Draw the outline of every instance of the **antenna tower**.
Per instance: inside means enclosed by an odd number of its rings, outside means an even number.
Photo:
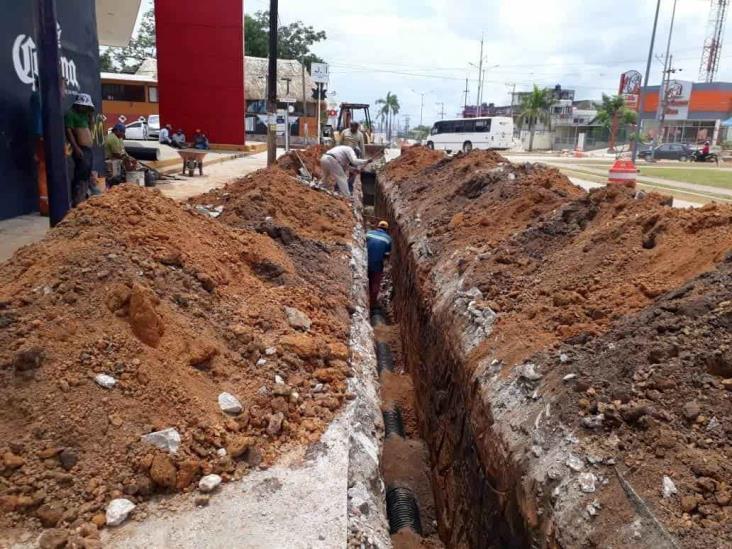
[[[703,82],[711,82],[715,80],[719,66],[720,59],[724,34],[724,27],[729,5],[729,0],[711,0],[708,30],[703,49],[699,73],[699,80]]]

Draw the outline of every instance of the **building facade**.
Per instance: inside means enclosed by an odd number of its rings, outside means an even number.
[[[661,93],[660,86],[650,86],[644,95],[644,108],[640,116],[642,133],[647,138],[658,138],[663,142],[673,142],[694,145],[710,140],[715,144],[719,144],[723,138],[722,123],[732,115],[732,83],[723,82],[699,83],[672,81],[669,86],[665,119],[661,130],[661,97],[667,95]]]

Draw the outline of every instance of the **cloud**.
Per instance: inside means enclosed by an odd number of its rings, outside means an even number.
[[[429,124],[438,117],[439,103],[444,103],[448,116],[457,115],[464,101],[465,78],[469,76],[469,102],[474,103],[477,89],[477,71],[468,64],[478,62],[480,38],[484,32],[487,66],[500,65],[487,71],[484,100],[499,104],[508,102],[510,86],[515,82],[517,89],[528,89],[533,83],[577,89],[578,98],[599,98],[602,92],[615,93],[621,72],[633,68],[644,72],[656,0],[616,0],[612,2],[590,2],[583,0],[384,0],[345,2],[338,0],[280,2],[280,19],[285,24],[298,20],[327,32],[329,40],[316,46],[314,50],[330,64],[333,76],[330,89],[337,92],[337,100],[372,103],[390,91],[399,95],[403,114],[410,114],[412,126],[419,121],[421,98],[417,92],[429,92],[424,101],[424,121]],[[672,50],[675,66],[683,70],[679,77],[696,80],[706,28],[709,4],[701,0],[679,0]],[[665,52],[672,1],[663,0],[655,50],[658,55]],[[718,80],[732,80],[732,71],[729,66],[732,50],[723,55]],[[246,0],[245,7],[248,13],[268,8],[268,0]],[[651,77],[651,84],[660,82],[662,63],[654,60]]]

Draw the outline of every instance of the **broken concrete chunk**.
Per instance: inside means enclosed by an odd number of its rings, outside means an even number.
[[[242,403],[233,395],[227,392],[222,392],[218,397],[218,402],[221,409],[225,413],[234,415],[239,414],[243,411]]]
[[[570,454],[565,462],[568,467],[574,471],[578,472],[582,470],[584,466],[582,459],[572,454]]]
[[[256,365],[260,367],[265,365],[267,364],[267,360],[265,359],[259,359],[256,363]]]
[[[602,427],[604,419],[604,415],[599,413],[598,415],[590,416],[583,418],[581,423],[585,427],[589,429],[598,429]]]
[[[221,483],[223,478],[218,475],[214,474],[209,474],[200,479],[199,484],[199,490],[204,493],[210,493],[214,491]]]
[[[532,363],[525,363],[521,368],[520,372],[520,376],[524,379],[531,381],[536,381],[542,378],[542,374],[538,373],[536,370],[536,365]]]
[[[596,489],[595,483],[596,485],[597,477],[592,473],[581,473],[578,479],[582,492],[587,493],[594,493]]]
[[[122,498],[111,500],[107,507],[106,512],[106,524],[109,526],[118,526],[126,520],[131,512],[135,509],[136,505],[128,499]]]
[[[284,385],[285,383],[281,376],[277,375],[275,375],[275,383],[279,385]]]
[[[141,440],[146,443],[150,444],[160,449],[165,450],[171,453],[176,453],[180,445],[181,439],[180,435],[175,428],[169,428],[164,430],[150,433],[141,437]]]
[[[115,386],[117,382],[115,378],[111,376],[104,374],[99,374],[94,377],[94,381],[100,386],[106,389],[111,389]]]
[[[674,483],[670,477],[664,475],[662,481],[662,491],[663,497],[667,499],[678,493],[678,491]]]
[[[292,328],[304,331],[308,331],[310,328],[312,323],[309,317],[303,312],[295,308],[289,307],[284,307],[288,323]]]
[[[270,347],[265,349],[265,355],[268,356],[272,356],[276,354],[277,354],[277,352],[276,348],[272,347]]]

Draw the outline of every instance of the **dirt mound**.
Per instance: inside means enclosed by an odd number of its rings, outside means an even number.
[[[652,306],[619,322],[606,334],[583,343],[563,345],[559,352],[536,357],[543,372],[549,372],[547,384],[562,385],[562,377],[574,373],[566,398],[555,400],[556,410],[553,414],[561,424],[584,433],[582,453],[601,457],[613,456],[626,473],[626,479],[685,547],[713,547],[732,546],[732,530],[729,523],[732,499],[732,466],[730,462],[732,424],[732,256],[723,265],[657,300]],[[611,533],[618,529],[617,517],[627,505],[627,495],[603,490],[597,532]],[[663,498],[663,476],[671,478],[677,492]],[[611,535],[597,541],[599,547],[610,543]]]
[[[347,296],[351,281],[347,261],[342,255],[320,256],[321,269],[328,273],[329,285],[313,287],[293,266],[297,259],[269,236],[232,228],[138,186],[122,186],[79,207],[41,242],[23,249],[0,267],[0,398],[0,429],[3,479],[0,487],[1,527],[41,522],[45,527],[98,520],[109,500],[122,496],[140,503],[155,492],[189,489],[202,474],[215,472],[227,479],[240,477],[251,467],[272,463],[281,452],[299,443],[315,441],[346,397],[349,317]],[[170,428],[178,430],[181,447],[171,455],[140,439],[146,434]],[[240,400],[243,412],[233,415],[223,414],[217,401],[224,391]],[[331,208],[340,208],[338,200],[329,197]]]
[[[425,168],[432,166],[437,162],[446,158],[444,152],[432,150],[423,146],[414,146],[402,149],[402,155],[386,165],[384,172],[385,176],[391,181],[400,182],[414,177]]]
[[[256,172],[227,185],[191,199],[189,203],[210,208],[223,208],[217,219],[232,226],[265,232],[274,238],[278,238],[286,244],[298,236],[325,243],[343,243],[349,241],[354,221],[351,209],[347,201],[300,183],[282,169],[276,167]],[[269,230],[268,226],[276,227],[276,231]]]
[[[278,167],[292,175],[296,176],[300,174],[303,164],[314,179],[322,179],[322,173],[320,167],[320,159],[324,153],[328,150],[328,147],[321,145],[314,145],[305,149],[299,150],[292,150],[288,153],[280,157],[277,161]]]
[[[470,268],[468,280],[483,292],[483,299],[499,316],[495,331],[501,343],[490,337],[485,346],[508,364],[519,362],[531,353],[571,337],[598,335],[620,317],[645,307],[660,295],[675,288],[697,275],[713,268],[732,246],[732,208],[713,205],[698,209],[675,209],[667,206],[665,197],[652,194],[640,199],[634,197],[633,191],[613,188],[596,190],[586,195],[567,202],[555,211],[539,217],[527,228],[491,247],[489,255]],[[492,218],[521,217],[512,210]],[[514,228],[516,221],[504,221]]]

